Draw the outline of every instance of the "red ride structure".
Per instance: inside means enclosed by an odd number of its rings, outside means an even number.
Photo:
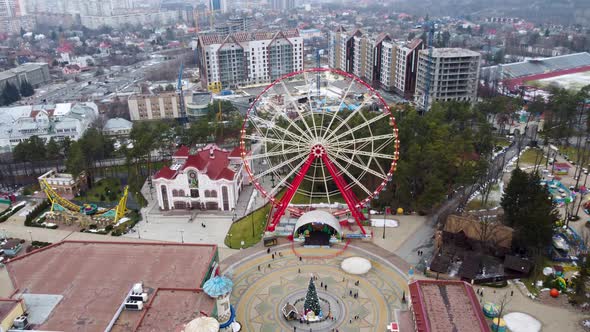
[[[255,99],[248,110],[241,132],[240,145],[245,167],[252,183],[262,195],[274,205],[266,230],[273,233],[287,211],[297,217],[310,208],[320,207],[328,209],[336,216],[348,214],[355,220],[362,234],[367,234],[360,221],[367,219],[360,209],[368,206],[373,198],[377,198],[395,172],[399,153],[398,131],[395,120],[386,102],[371,86],[351,74],[335,69],[316,68],[292,73],[278,79],[264,89]]]

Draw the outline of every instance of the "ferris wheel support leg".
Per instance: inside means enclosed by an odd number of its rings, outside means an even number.
[[[284,195],[281,199],[277,206],[277,209],[274,214],[271,222],[268,227],[267,231],[273,232],[280,220],[292,199],[297,191],[303,180],[312,163],[316,157],[311,152],[310,154],[291,184],[291,186],[287,188],[287,190]]]
[[[362,233],[366,235],[366,232],[360,221],[365,220],[364,215],[359,211],[360,207],[358,200],[355,195],[351,190],[346,188],[346,183],[344,179],[338,174],[334,165],[326,154],[322,155],[322,159],[338,188],[342,194],[350,210],[352,215],[360,228]]]

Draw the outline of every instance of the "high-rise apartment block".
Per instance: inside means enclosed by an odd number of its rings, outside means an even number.
[[[388,34],[381,34],[374,38],[364,33],[357,28],[349,33],[341,26],[337,31],[331,33],[330,38],[329,63],[330,67],[339,69],[353,74],[368,82],[375,87],[380,87],[390,91],[393,90],[395,79],[395,64],[397,60],[397,46]]]
[[[270,0],[270,5],[271,9],[278,11],[286,11],[295,8],[295,0]]]
[[[218,11],[224,13],[228,12],[229,10],[228,1],[230,0],[209,0],[208,2],[208,6],[210,11]]]
[[[299,34],[299,30],[289,30],[274,32],[240,32],[227,35],[217,34],[206,34],[199,36],[197,48],[198,61],[203,87],[207,88],[212,84],[221,84],[221,88],[228,88],[247,85],[269,83],[286,74],[303,69],[303,39]]]
[[[0,0],[0,32],[15,33],[19,32],[21,28],[27,30],[34,28],[35,22],[34,17],[27,15],[25,0]]]
[[[0,17],[6,17],[10,18],[22,16],[26,14],[26,9],[23,0],[0,0]]]
[[[416,89],[414,100],[418,107],[430,109],[433,102],[440,101],[462,101],[475,102],[477,97],[477,92],[481,58],[481,54],[470,50],[457,48],[433,48],[431,56],[428,49],[419,51],[419,56]],[[427,88],[429,97],[428,107],[424,107],[425,97]],[[427,84],[427,77],[430,77],[430,85]]]
[[[400,44],[397,49],[397,57],[395,65],[395,78],[394,89],[396,93],[406,98],[411,99],[415,91],[416,83],[416,77],[418,65],[418,51],[425,48],[422,39],[418,38],[406,43]]]

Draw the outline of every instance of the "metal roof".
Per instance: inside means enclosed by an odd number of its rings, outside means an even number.
[[[522,62],[507,64],[499,66],[489,67],[489,70],[496,71],[502,71],[502,79],[515,78],[529,76],[564,70],[587,66],[590,66],[590,53],[584,52],[547,58],[527,60]]]

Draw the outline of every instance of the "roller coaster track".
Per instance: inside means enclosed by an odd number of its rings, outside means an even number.
[[[80,213],[82,207],[79,205],[74,203],[63,197],[53,189],[45,179],[41,179],[41,188],[45,193],[47,197],[51,203],[51,211],[54,211],[56,204],[64,208],[73,212]],[[124,194],[119,201],[118,205],[114,208],[103,211],[94,215],[102,215],[114,209],[115,213],[114,223],[116,223],[124,216],[127,211],[126,207],[128,194],[128,186],[126,186],[124,190]]]

